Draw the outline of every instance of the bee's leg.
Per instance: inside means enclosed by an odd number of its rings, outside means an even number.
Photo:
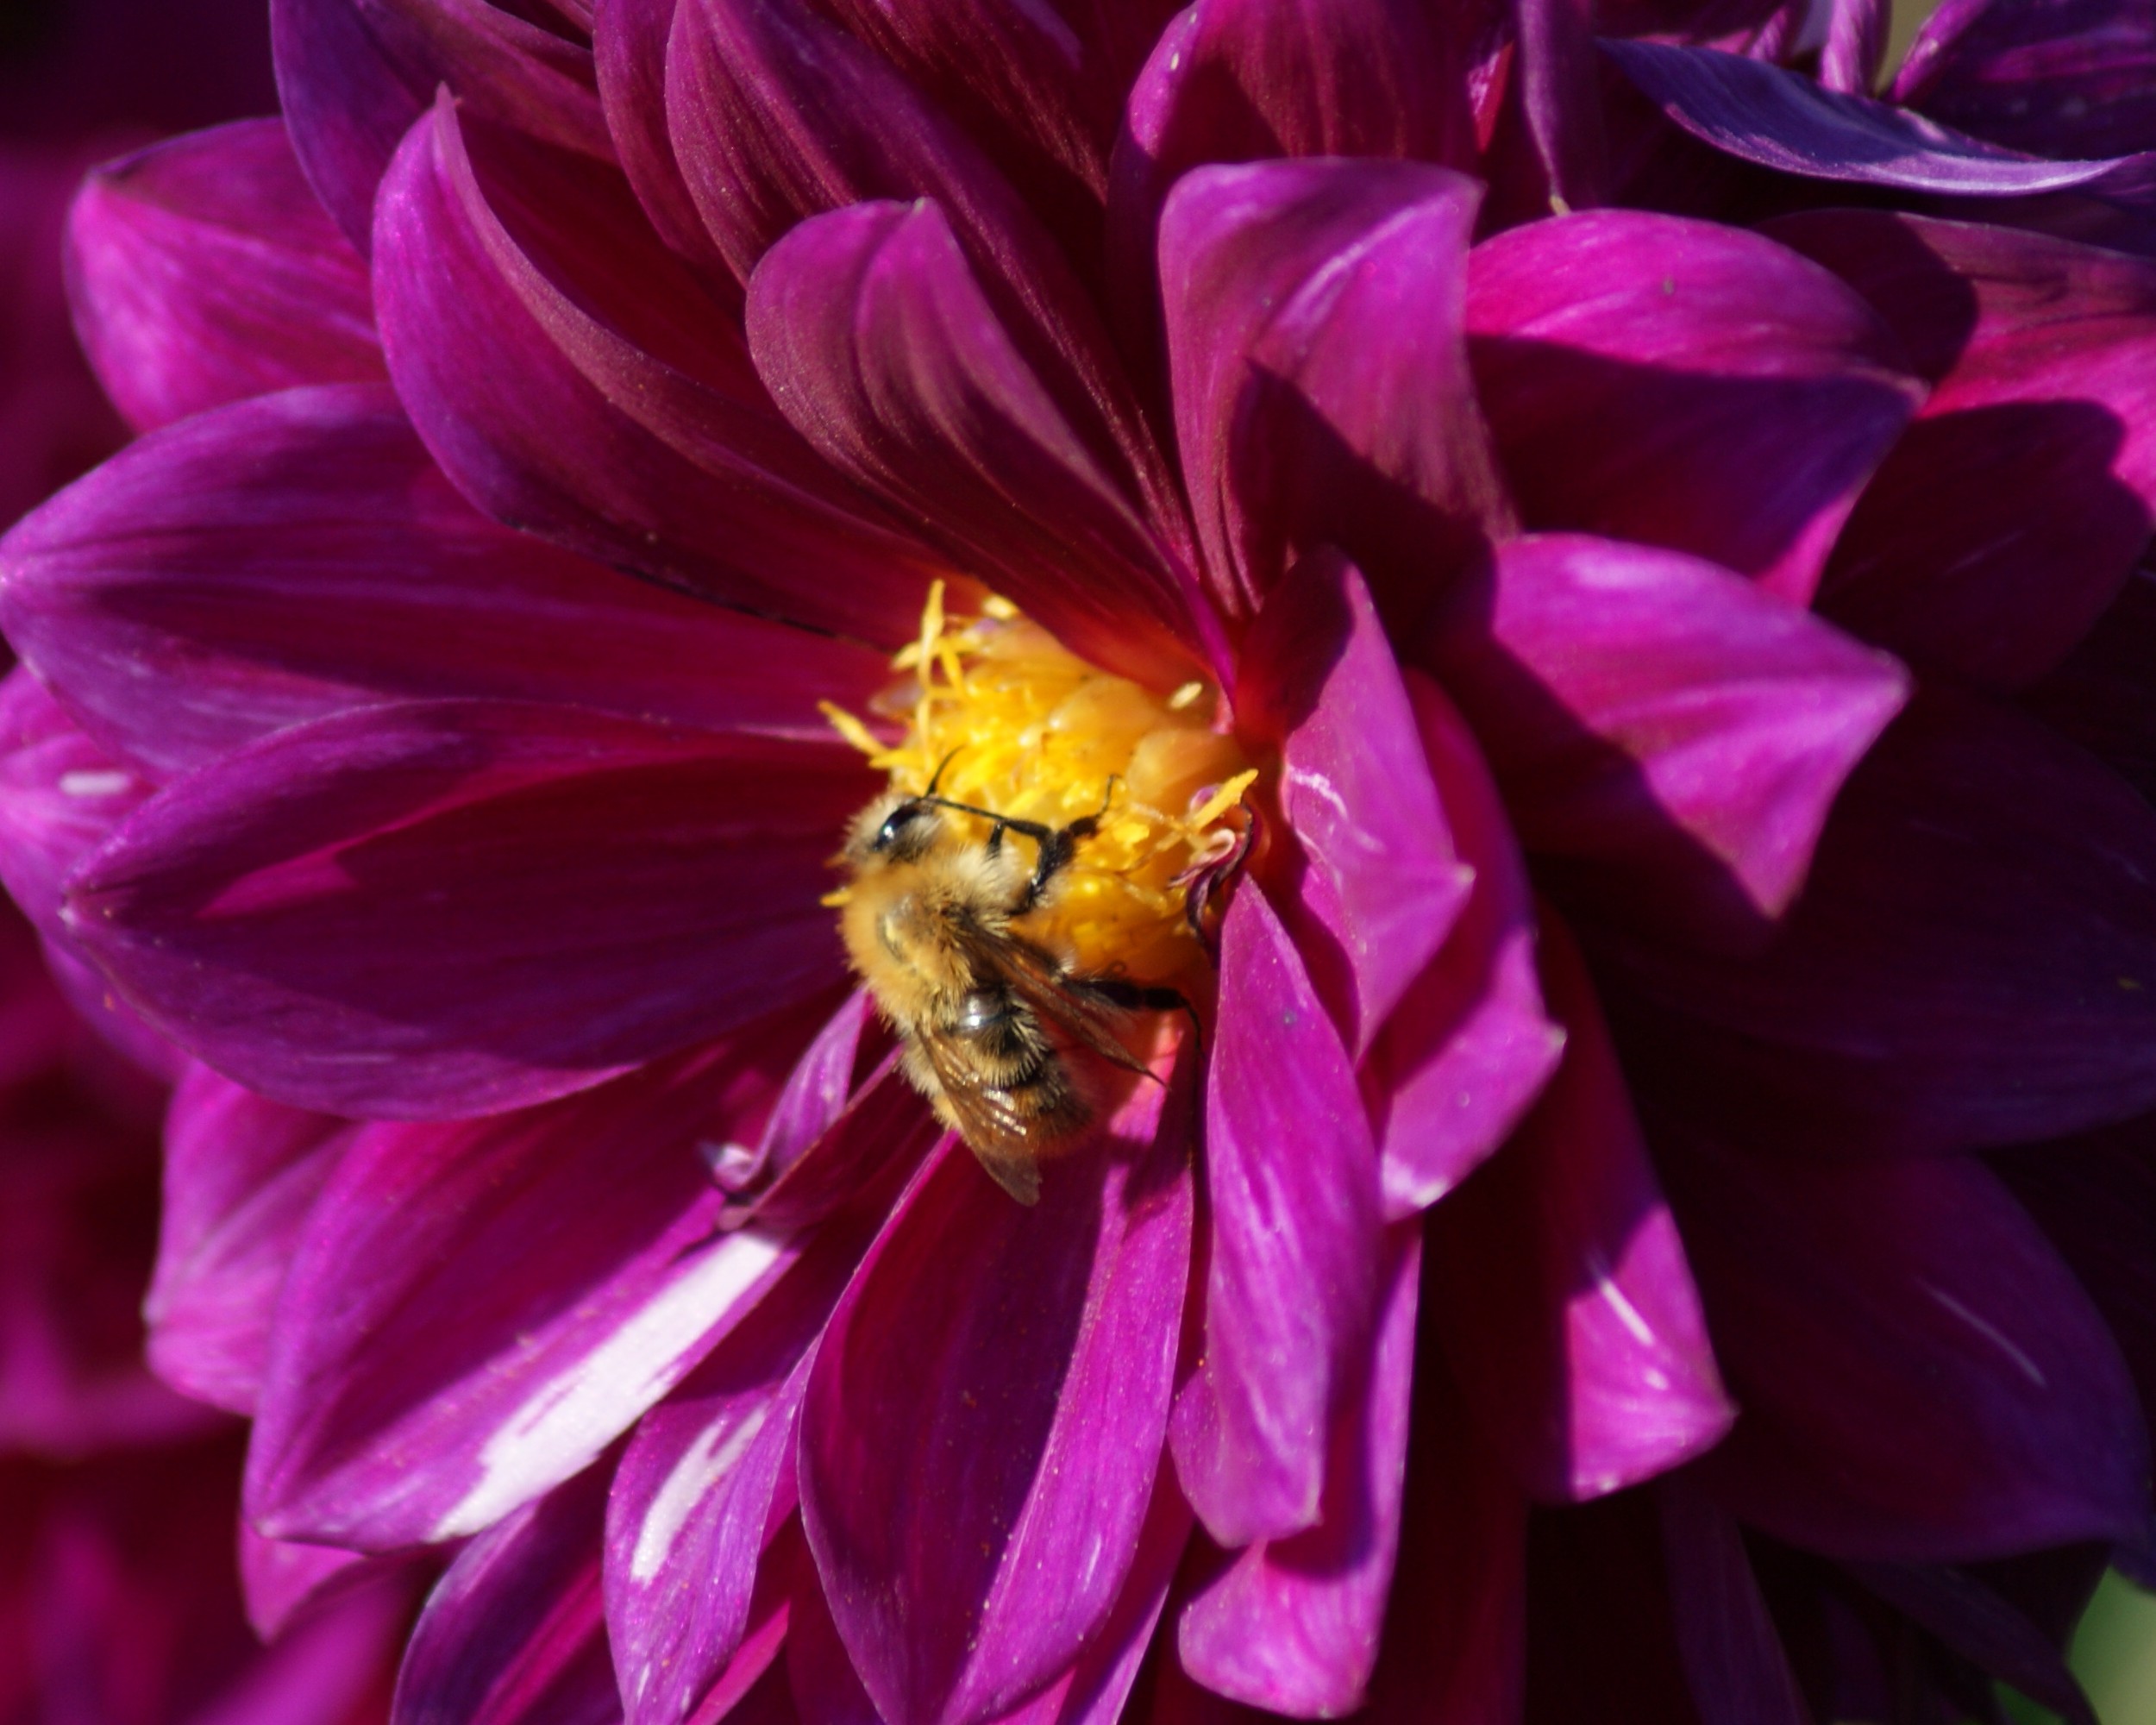
[[[1087,977],[1083,985],[1087,992],[1108,1004],[1127,1011],[1179,1011],[1188,1018],[1199,1048],[1203,1048],[1203,1030],[1193,1003],[1178,990],[1163,986],[1138,984],[1118,976]]]

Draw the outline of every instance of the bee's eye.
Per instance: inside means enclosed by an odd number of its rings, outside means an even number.
[[[919,802],[907,802],[894,809],[883,822],[871,846],[878,853],[888,850],[898,843],[906,828],[928,812]]]

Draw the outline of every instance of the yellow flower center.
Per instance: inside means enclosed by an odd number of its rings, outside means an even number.
[[[1085,663],[1004,600],[990,599],[977,618],[946,618],[941,583],[932,587],[918,637],[892,662],[906,677],[874,702],[874,716],[905,725],[897,741],[883,741],[862,718],[828,705],[824,709],[839,731],[890,775],[890,790],[909,796],[928,792],[1009,819],[1058,829],[1088,815],[1099,819],[1044,902],[1026,915],[1025,933],[1083,974],[1121,974],[1141,982],[1188,985],[1207,962],[1186,902],[1187,882],[1240,846],[1247,819],[1238,810],[1257,775],[1232,737],[1214,730],[1218,692],[1194,682],[1164,697]],[[986,843],[989,822],[970,815],[948,815]],[[843,888],[827,901],[843,905]]]

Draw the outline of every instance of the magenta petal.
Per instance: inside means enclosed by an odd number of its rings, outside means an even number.
[[[97,171],[86,182],[68,217],[67,261],[77,330],[105,389],[137,430],[148,430],[211,406],[294,385],[380,379],[385,372],[373,328],[366,267],[322,210],[300,173],[281,122],[248,121],[172,141]]]
[[[1296,549],[1329,539],[1366,558],[1387,590],[1411,596],[1489,531],[1507,530],[1512,519],[1465,366],[1460,336],[1463,249],[1479,198],[1474,183],[1445,170],[1388,162],[1294,161],[1197,170],[1178,185],[1160,221],[1160,267],[1181,456],[1218,601],[1232,610],[1252,610]]]
[[[860,1225],[836,1225],[824,1231],[679,1388],[638,1423],[617,1472],[607,1510],[605,1582],[608,1620],[629,1725],[674,1725],[702,1709],[750,1637],[755,1594],[770,1582],[762,1571],[768,1549],[797,1505],[793,1465],[796,1423],[814,1346],[868,1239]]]
[[[601,164],[461,121],[454,106],[439,105],[412,129],[385,178],[377,211],[375,298],[392,378],[420,435],[449,477],[486,512],[591,556],[749,609],[887,643],[912,633],[925,580],[920,548],[865,518],[865,502],[837,480],[776,414],[750,371],[738,332],[679,259],[660,247],[620,176]]]
[[[1459,859],[1425,754],[1401,670],[1359,570],[1334,551],[1307,555],[1269,596],[1243,649],[1237,693],[1244,723],[1283,740],[1280,806],[1308,864],[1298,886],[1304,958],[1319,977],[1343,988],[1351,1057],[1358,1059],[1451,931],[1472,887],[1473,871]]]
[[[280,103],[299,162],[319,198],[356,248],[367,248],[376,190],[399,140],[444,85],[476,116],[600,159],[611,157],[588,51],[486,0],[271,0],[270,17]]]
[[[137,443],[22,524],[0,547],[0,616],[16,648],[110,749],[166,778],[281,727],[387,699],[479,697],[553,701],[710,727],[824,739],[817,697],[858,705],[889,678],[881,654],[699,603],[594,564],[480,517],[442,478],[385,387],[293,391],[214,413]]]
[[[1375,1148],[1348,1058],[1295,949],[1257,881],[1246,878],[1229,907],[1222,938],[1220,1012],[1207,1074],[1206,1150],[1212,1221],[1202,1360],[1179,1390],[1169,1435],[1182,1489],[1210,1534],[1225,1547],[1286,1537],[1317,1525],[1322,1512],[1328,1433],[1344,1397],[1358,1392],[1369,1370],[1382,1224]]]
[[[1411,985],[1363,1064],[1363,1088],[1377,1130],[1386,1217],[1395,1221],[1429,1206],[1454,1187],[1507,1136],[1557,1067],[1565,1037],[1545,1011],[1535,963],[1536,917],[1532,894],[1503,805],[1467,723],[1429,679],[1411,669],[1406,678],[1424,750],[1449,827],[1475,877],[1465,904],[1444,947]]]
[[[2005,198],[2085,185],[2113,169],[2110,160],[2056,160],[2032,158],[1990,145],[1888,104],[1823,88],[1808,77],[1767,62],[1719,51],[1647,41],[1604,39],[1600,45],[1627,77],[1680,128],[1739,160],[1793,174],[1900,191]]]
[[[1194,1527],[1192,1512],[1174,1484],[1171,1466],[1163,1457],[1136,1552],[1116,1604],[1092,1642],[1063,1675],[1026,1703],[1003,1716],[997,1725],[1117,1725],[1154,1644],[1154,1633]]]
[[[1504,1150],[1433,1213],[1432,1314],[1476,1410],[1523,1482],[1540,1498],[1564,1502],[1600,1496],[1663,1472],[1715,1444],[1736,1414],[1722,1389],[1683,1245],[1664,1201],[1594,997],[1592,986],[1561,927],[1550,919],[1544,930],[1543,966],[1553,1007],[1570,1032],[1564,1061],[1535,1109]]]
[[[1159,211],[1178,179],[1199,166],[1283,157],[1403,158],[1472,167],[1475,154],[1470,108],[1456,25],[1404,0],[1208,0],[1181,13],[1163,34],[1130,92],[1115,160],[1109,223],[1120,263],[1150,279]]]
[[[1180,1619],[1177,1647],[1185,1671],[1208,1688],[1238,1700],[1300,1718],[1342,1716],[1359,1707],[1376,1664],[1400,1539],[1423,1237],[1417,1220],[1395,1227],[1387,1236],[1369,1378],[1335,1420],[1320,1518],[1316,1526],[1284,1540],[1254,1543],[1188,1603]]]
[[[805,1526],[842,1640],[879,1712],[893,1725],[969,1725],[1006,1713],[1061,1674],[1108,1621],[1140,1546],[1168,1413],[1191,1243],[1188,1088],[1180,1077],[1168,1088],[1144,1085],[1097,1140],[1045,1170],[1039,1206],[1016,1206],[954,1138],[890,1223],[830,1320],[810,1383],[799,1459]]]
[[[868,46],[825,22],[799,0],[683,0],[668,49],[668,116],[681,169],[711,234],[744,284],[774,243],[803,221],[853,204],[935,202],[994,317],[1064,422],[1106,474],[1172,521],[1177,510],[1166,474],[1090,297],[1057,244],[1000,170],[947,115]],[[872,41],[907,33],[907,23],[879,3],[841,4]],[[987,43],[967,45],[965,72],[978,74]],[[962,33],[957,2],[931,9]],[[1076,34],[1058,17],[1052,25],[1067,55]]]
[[[900,511],[1081,656],[1163,686],[1181,681],[1192,667],[1185,641],[1195,636],[1181,567],[1062,416],[988,300],[937,204],[864,204],[805,222],[764,256],[749,286],[747,327],[758,371],[788,417],[833,464]]]
[[[2148,1444],[2134,1388],[2103,1322],[2065,1266],[1993,1176],[1968,1158],[1801,1164],[1728,1149],[1690,1134],[1670,1137],[1664,1161],[1714,1316],[1718,1352],[1745,1411],[1730,1440],[1702,1467],[1720,1500],[1749,1522],[1808,1549],[1844,1558],[1923,1562],[1985,1558],[2081,1540],[2132,1538],[2146,1519]]]
[[[1808,886],[1772,947],[1751,960],[1726,960],[1594,931],[1603,974],[1626,1038],[1626,1061],[1675,1106],[1810,1157],[1827,1151],[1901,1156],[2042,1140],[2156,1107],[2156,816],[2126,784],[2069,743],[1988,702],[1927,689],[1852,775],[1824,832]]]
[[[849,813],[874,793],[856,755],[844,748],[679,730],[567,709],[504,702],[440,702],[364,709],[285,731],[203,769],[137,812],[73,877],[68,910],[81,944],[160,1028],[214,1065],[279,1101],[332,1113],[409,1118],[511,1107],[587,1086],[624,1067],[813,995],[840,980],[840,954],[821,895],[827,858]]]
[[[479,1529],[580,1470],[676,1383],[793,1256],[777,1241],[750,1233],[711,1239],[718,1200],[695,1151],[703,1135],[737,1128],[768,1107],[800,1026],[782,1019],[694,1056],[656,1065],[603,1089],[545,1107],[461,1124],[377,1125],[360,1133],[318,1199],[280,1301],[249,1461],[248,1510],[263,1532],[379,1550],[449,1539]]]
[[[1785,597],[1805,602],[1857,497],[1923,398],[1893,336],[1862,298],[1824,269],[1752,233],[1672,216],[1614,210],[1516,228],[1478,246],[1470,257],[1466,321],[1475,379],[1523,515],[1529,526],[1580,530],[1685,550],[1748,574]]]
[[[17,666],[0,683],[0,878],[15,904],[48,941],[66,947],[73,942],[63,913],[66,880],[83,859],[107,842],[116,828],[154,792],[151,783],[100,750],[60,708],[28,668]]]
[[[304,1545],[266,1539],[242,1521],[238,1530],[239,1571],[250,1626],[266,1642],[276,1640],[292,1622],[310,1618],[330,1603],[356,1590],[367,1590],[411,1565],[408,1559],[375,1559],[337,1547]]]
[[[2122,155],[2156,146],[2156,22],[2141,0],[2048,0],[2043,4],[1995,3],[1995,0],[1954,0],[1936,9],[1920,28],[1893,85],[1893,100],[1988,140],[2041,155]]]
[[[1657,1490],[1673,1628],[1702,1725],[1811,1725],[1808,1709],[1747,1555],[1740,1529],[1684,1475],[1662,1481]]]
[[[699,266],[700,278],[716,290],[725,282],[730,273],[702,221],[674,154],[665,110],[667,49],[677,8],[676,0],[597,0],[591,25],[599,92],[619,163],[655,230],[669,248]]]
[[[167,1115],[164,1201],[156,1270],[144,1305],[149,1358],[161,1377],[189,1394],[240,1413],[253,1412],[267,1362],[273,1314],[312,1204],[358,1130],[348,1122],[269,1101],[196,1064],[176,1088]]]
[[[406,1647],[390,1725],[611,1725],[622,1716],[600,1610],[599,1528],[609,1469],[599,1465],[491,1527],[460,1552],[429,1596]]]
[[[1821,608],[1854,633],[1960,679],[1994,687],[2019,687],[2056,666],[2113,600],[2139,560],[2156,522],[2156,265],[2039,234],[1872,212],[1833,211],[1789,218],[1774,225],[1775,236],[1834,269],[1878,307],[1935,387],[1923,411],[1875,478],[1850,520],[1821,589]]]
[[[1525,847],[1551,863],[1545,878],[1571,901],[1627,924],[1702,944],[1758,944],[1801,890],[1829,810],[1850,773],[1908,699],[1908,679],[1897,663],[1717,567],[1672,551],[1574,535],[1514,540],[1447,599],[1428,637],[1428,655],[1486,750]]]

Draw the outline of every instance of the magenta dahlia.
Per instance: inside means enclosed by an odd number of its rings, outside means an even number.
[[[0,546],[16,801],[0,869],[42,932],[195,1062],[174,1101],[153,1354],[170,1381],[253,1416],[244,1510],[257,1535],[338,1550],[362,1573],[428,1549],[448,1560],[404,1654],[398,1719],[1044,1725],[1258,1712],[1472,1721],[1802,1722],[1990,1703],[1993,1678],[2072,1709],[2060,1640],[2107,1556],[2148,1572],[2150,1127],[2156,1107],[2156,839],[2144,558],[2156,513],[2156,266],[2024,222],[2045,169],[1929,185],[1872,175],[1863,208],[1639,97],[1675,55],[1742,125],[1932,142],[1943,160],[2034,161],[1866,98],[1877,9],[1835,9],[1817,83],[1796,15],[1626,8],[1603,53],[1571,9],[1298,0],[1036,6],[895,0],[278,0],[284,119],[198,135],[103,170],[70,224],[78,325],[138,441]]]

